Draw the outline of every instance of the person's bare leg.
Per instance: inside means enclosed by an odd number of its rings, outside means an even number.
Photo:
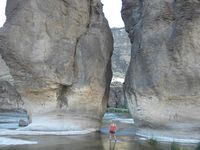
[[[109,136],[109,140],[111,141],[112,137],[111,133]]]

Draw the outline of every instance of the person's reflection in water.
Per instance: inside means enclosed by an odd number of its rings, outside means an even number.
[[[115,150],[116,141],[115,140],[114,144],[112,148],[112,143],[110,139],[110,150]]]
[[[95,133],[95,134],[92,138],[90,142],[90,144],[92,140],[93,146],[91,146],[91,150],[96,149],[100,150],[104,150],[103,142],[102,137],[100,133]]]
[[[116,140],[114,143],[113,150],[115,150]]]

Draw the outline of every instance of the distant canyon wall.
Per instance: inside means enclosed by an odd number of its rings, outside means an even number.
[[[112,57],[112,63],[113,77],[117,77],[124,78],[130,61],[131,53],[131,44],[129,39],[124,27],[122,28],[112,28],[111,30],[113,35],[114,43],[114,49]]]
[[[129,103],[129,107],[138,127],[147,127],[157,129],[165,128],[178,130],[191,130],[196,131],[200,126],[200,76],[200,10],[200,1],[188,0],[155,0],[151,1],[143,0],[122,0],[122,17],[125,23],[125,27],[132,44],[131,60],[125,81],[125,89],[126,97]]]
[[[110,29],[102,11],[102,5],[100,0],[60,0],[56,1],[52,0],[8,0],[6,10],[7,20],[0,32],[0,53],[8,68],[14,80],[14,85],[21,96],[24,106],[28,111],[34,123],[35,120],[44,121],[41,119],[49,118],[52,123],[55,119],[59,123],[67,123],[71,118],[71,126],[73,126],[73,119],[75,124],[84,127],[89,127],[99,128],[100,122],[106,108],[109,91],[110,80],[112,76],[111,67],[111,56],[113,49],[113,39]],[[85,118],[90,119],[93,121],[84,123],[84,119],[77,118]],[[64,130],[64,128],[59,129]]]
[[[125,98],[124,97],[123,83],[128,66],[129,66],[131,54],[131,45],[127,32],[126,32],[124,27],[122,28],[111,28],[112,34],[113,34],[114,44],[114,49],[112,57],[112,65],[113,77],[112,82],[110,86],[110,92],[109,96],[108,107],[123,108],[127,108],[127,103]]]

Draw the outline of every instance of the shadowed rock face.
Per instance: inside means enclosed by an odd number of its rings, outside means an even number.
[[[108,107],[121,108],[127,108],[127,102],[125,98],[124,97],[123,83],[114,81],[115,82],[111,82],[110,89],[110,91],[108,103]]]
[[[110,80],[112,75],[111,70],[111,62],[110,58],[113,50],[113,42],[112,35],[107,22],[102,12],[102,5],[100,0],[60,0],[56,1],[48,0],[8,0],[6,10],[7,20],[0,32],[0,52],[10,70],[11,75],[13,76],[16,87],[22,98],[28,111],[32,115],[32,119],[42,121],[41,117],[45,119],[52,121],[56,120],[57,129],[59,130],[59,123],[64,123],[70,121],[67,119],[69,116],[73,127],[73,121],[72,116],[79,118],[84,117],[90,119],[94,119],[90,123],[86,123],[81,127],[81,119],[79,123],[81,128],[88,127],[98,128],[102,116],[105,110],[108,96]],[[74,119],[76,124],[78,119]],[[66,130],[61,127],[60,130]]]
[[[200,10],[200,1],[190,0],[156,0],[152,1],[142,0],[122,0],[123,4],[122,12],[122,16],[125,23],[126,30],[129,34],[132,46],[131,62],[126,76],[125,85],[126,97],[129,103],[129,108],[139,127],[146,125],[155,128],[164,127],[176,129],[178,131],[182,128],[187,131],[193,129],[195,132],[195,127],[200,127],[200,114],[200,64],[199,60],[200,52]]]

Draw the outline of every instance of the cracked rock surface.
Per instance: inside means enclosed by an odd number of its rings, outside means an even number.
[[[47,121],[56,121],[55,125],[57,130],[65,130],[58,124],[70,121],[65,118],[70,118],[71,125],[73,125],[73,117],[71,120],[70,116],[74,116],[76,125],[78,118],[86,118],[91,121],[87,121],[79,128],[94,128],[98,130],[102,116],[105,111],[108,97],[110,80],[112,75],[111,70],[111,56],[113,48],[113,41],[110,29],[102,11],[102,5],[100,0],[35,0],[8,0],[6,10],[7,20],[0,32],[0,52],[9,69],[14,81],[15,86],[21,97],[32,121],[39,117],[41,124],[36,124],[43,130],[40,125]],[[80,124],[85,119],[80,119]],[[42,118],[46,121],[42,123]],[[34,130],[34,124],[31,129]],[[53,130],[53,127],[48,130]]]
[[[145,127],[145,128],[165,130],[173,130],[175,136],[180,135],[188,136],[194,134],[199,136],[200,118],[199,114],[200,112],[200,64],[199,60],[200,56],[200,10],[200,1],[188,0],[155,0],[151,1],[145,0],[122,0],[123,5],[122,10],[122,17],[125,23],[125,27],[132,44],[131,60],[125,81],[125,85],[126,97],[129,103],[129,107],[137,125],[140,129]]]

